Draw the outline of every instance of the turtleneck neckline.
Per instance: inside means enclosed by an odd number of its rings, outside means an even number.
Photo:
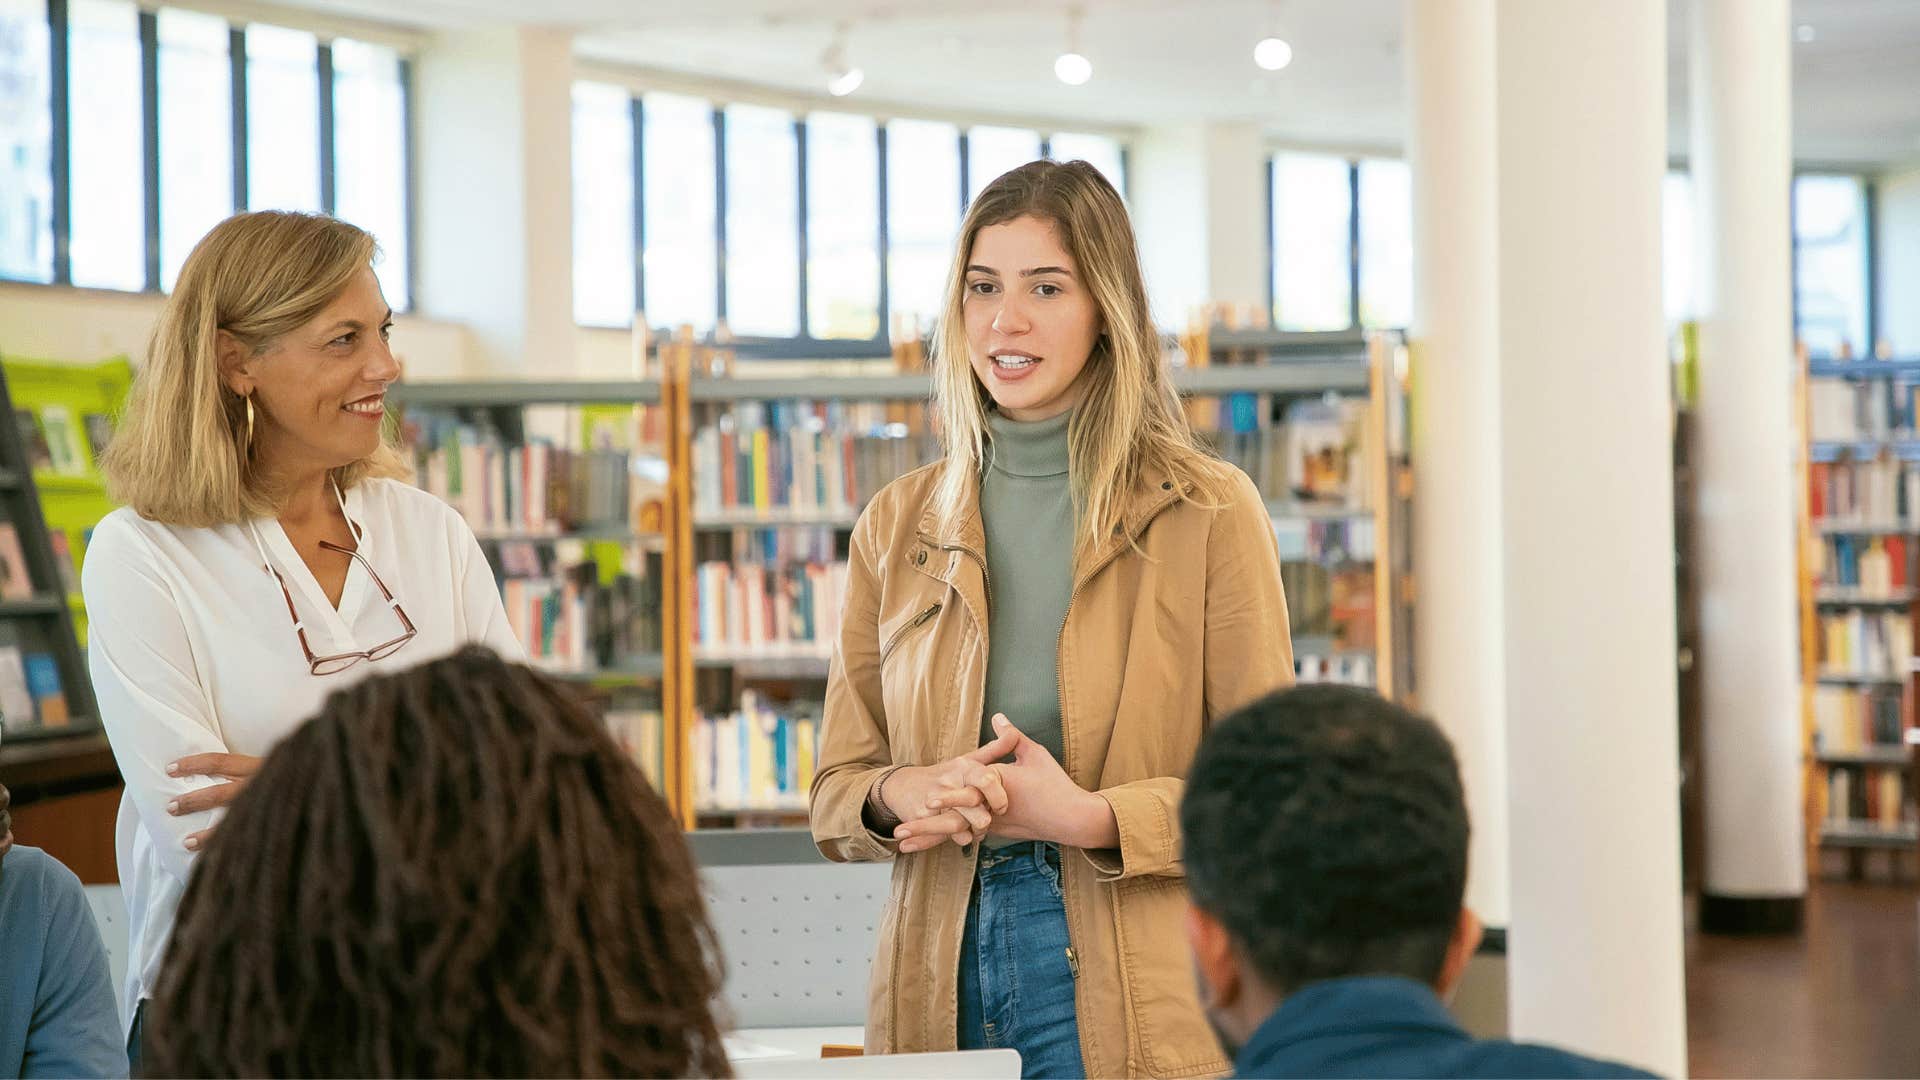
[[[1042,478],[1063,475],[1069,472],[1068,427],[1073,413],[1071,409],[1051,419],[1023,423],[995,411],[988,414],[991,466],[1005,475],[1032,478]]]

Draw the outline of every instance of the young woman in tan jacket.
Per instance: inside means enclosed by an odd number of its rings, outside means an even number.
[[[1119,194],[1088,164],[1033,162],[1001,176],[978,196],[962,225],[934,350],[935,402],[947,456],[883,488],[854,528],[844,620],[831,668],[810,820],[818,846],[831,860],[895,860],[872,971],[866,1041],[872,1053],[1008,1046],[1021,1051],[1026,1076],[1210,1076],[1229,1068],[1199,1007],[1181,925],[1185,902],[1177,810],[1188,765],[1210,721],[1292,680],[1291,648],[1274,531],[1251,481],[1195,442],[1173,391],[1147,304],[1131,226]]]

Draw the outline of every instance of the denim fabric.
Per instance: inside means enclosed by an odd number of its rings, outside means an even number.
[[[1059,847],[1049,843],[1023,842],[981,852],[961,945],[957,1038],[960,1049],[1013,1048],[1022,1055],[1022,1077],[1084,1077],[1075,1004],[1075,975],[1070,958],[1070,944],[1061,889]]]

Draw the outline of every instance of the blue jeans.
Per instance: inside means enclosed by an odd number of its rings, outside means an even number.
[[[957,1041],[961,1049],[1013,1048],[1021,1054],[1023,1077],[1084,1077],[1075,1005],[1075,980],[1062,892],[1059,848],[1051,843],[1023,842],[1000,848],[983,848],[966,917],[960,956]]]

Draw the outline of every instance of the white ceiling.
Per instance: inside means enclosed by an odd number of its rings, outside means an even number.
[[[1067,0],[544,0],[292,0],[304,6],[439,29],[497,22],[557,24],[575,28],[582,57],[817,94],[825,82],[820,59],[840,22],[850,24],[849,57],[867,73],[860,98],[903,105],[1127,125],[1209,120],[1257,120],[1279,142],[1393,151],[1403,139],[1402,0],[1279,0],[1278,29],[1295,49],[1293,64],[1279,74],[1262,73],[1251,61],[1251,45],[1266,32],[1273,4],[1259,0],[1085,0],[1081,50],[1094,62],[1094,79],[1083,87],[1066,87],[1051,76],[1052,61],[1066,43]],[[1920,0],[1793,0],[1794,21],[1814,27],[1814,41],[1794,44],[1795,152],[1799,160],[1878,166],[1920,159]],[[1672,0],[1670,94],[1675,153],[1686,153],[1685,0]]]

